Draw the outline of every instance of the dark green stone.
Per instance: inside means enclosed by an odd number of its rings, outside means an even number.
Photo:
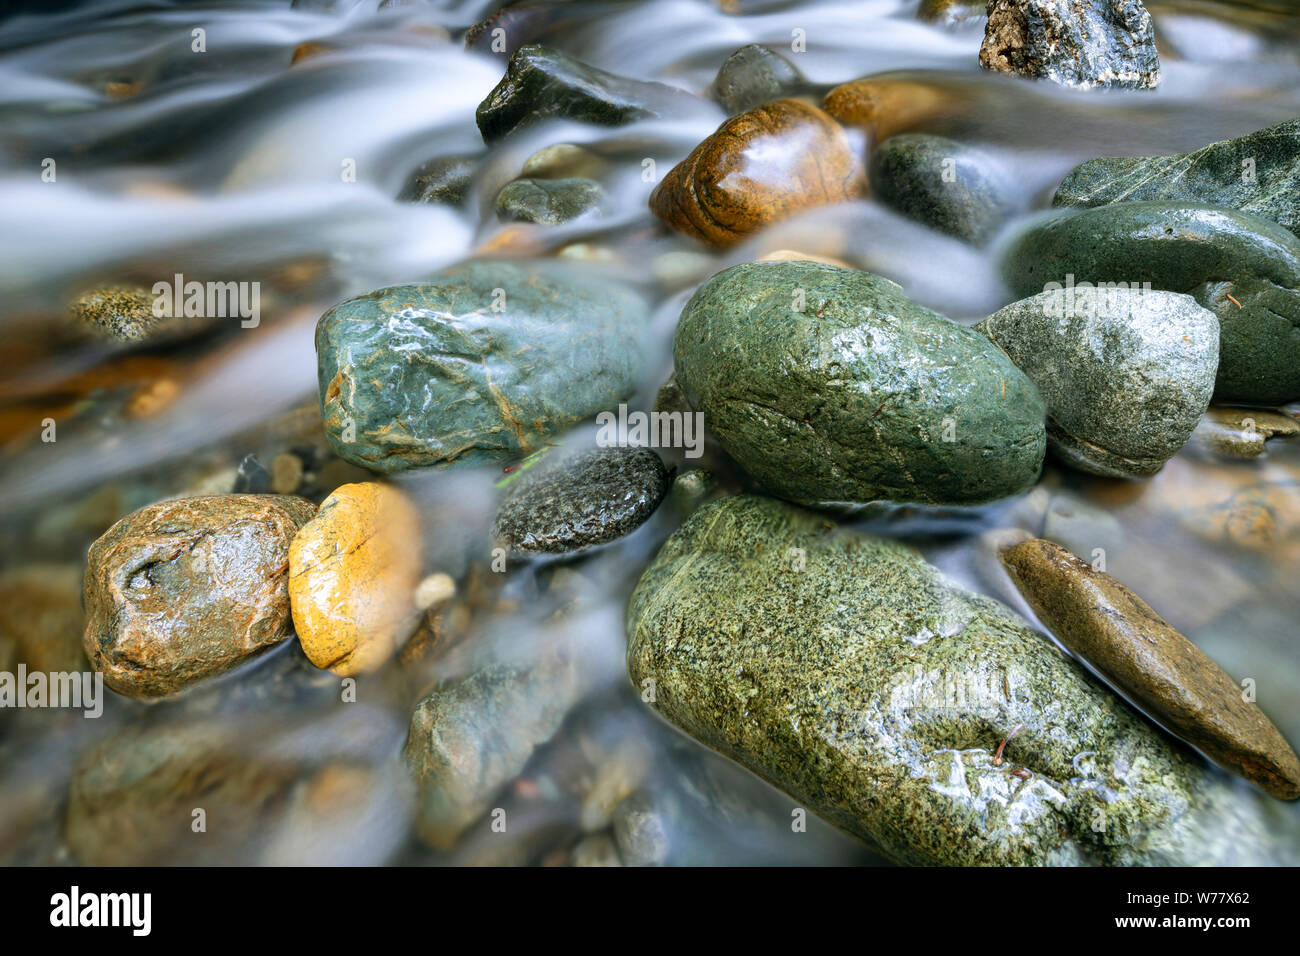
[[[483,261],[446,269],[428,283],[385,288],[343,302],[322,315],[316,334],[321,404],[326,437],[339,457],[375,471],[392,472],[418,466],[495,462],[527,455],[572,425],[626,399],[635,390],[641,363],[639,336],[649,319],[644,301],[628,289],[557,265]]]
[[[1007,250],[1002,263],[1003,277],[1016,299],[1042,292],[1048,283],[1066,284],[1072,274],[1073,282],[1149,284],[1152,288],[1188,293],[1220,320],[1220,361],[1215,391],[1216,399],[1280,404],[1300,396],[1300,239],[1276,223],[1240,211],[1203,204],[1168,201],[1146,201],[1108,205],[1077,212],[1066,212],[1019,236]]]
[[[1037,479],[1045,450],[1044,407],[1031,381],[985,337],[909,300],[894,283],[870,273],[806,261],[740,264],[713,277],[696,292],[681,314],[674,341],[676,377],[690,404],[705,415],[705,424],[724,449],[770,492],[799,503],[900,501],[940,504],[974,504],[1022,492]]]
[[[476,158],[469,156],[447,156],[433,159],[418,167],[407,180],[398,198],[404,201],[450,205],[459,205],[467,195],[477,168]]]
[[[636,120],[660,116],[673,116],[697,108],[696,99],[689,94],[664,84],[630,79],[585,64],[561,52],[539,45],[521,47],[511,58],[504,77],[477,109],[476,119],[485,142],[492,144],[518,128],[551,118],[563,118],[605,126],[619,126]]]
[[[1275,222],[1300,235],[1300,119],[1294,119],[1238,138],[1215,142],[1190,153],[1150,157],[1103,157],[1083,163],[1068,174],[1052,199],[1055,206],[1096,206],[1125,201],[1154,200],[1184,200],[1234,208]]]
[[[612,447],[551,460],[524,473],[502,501],[493,528],[493,538],[511,551],[528,554],[555,554],[579,551],[620,538],[644,523],[660,504],[668,488],[669,471],[652,449]]]
[[[731,54],[720,67],[713,86],[714,97],[731,114],[746,112],[764,103],[798,93],[805,85],[804,78],[798,69],[782,55],[757,44],[748,44]]]
[[[509,183],[498,193],[495,206],[498,218],[504,221],[520,221],[550,225],[566,222],[597,208],[604,194],[599,182],[584,178],[566,178],[562,179],[518,179]]]
[[[697,510],[667,542],[635,588],[627,612],[629,675],[638,693],[671,723],[790,794],[803,805],[900,863],[971,865],[1256,863],[1294,855],[1294,848],[1278,850],[1262,798],[1233,788],[1192,752],[1169,740],[1056,647],[998,602],[959,588],[916,554],[899,544],[836,529],[824,517],[769,499],[742,495],[713,502]]]
[[[938,230],[968,241],[981,244],[988,240],[1011,211],[1005,195],[1006,188],[990,157],[953,140],[937,136],[910,133],[890,137],[872,151],[868,166],[871,188],[874,195],[889,206]]]

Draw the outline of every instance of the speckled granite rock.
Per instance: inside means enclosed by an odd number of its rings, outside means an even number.
[[[978,150],[944,137],[922,134],[902,134],[889,138],[872,150],[868,164],[869,181],[873,194],[889,206],[940,231],[977,244],[986,242],[1011,212],[1007,184],[991,157]]]
[[[768,491],[799,503],[894,501],[958,504],[983,502],[1024,491],[1037,478],[1045,450],[1044,407],[1031,381],[983,336],[907,299],[896,284],[870,273],[805,261],[737,265],[713,277],[697,291],[682,312],[674,339],[676,378],[693,407],[703,412],[711,434]]]
[[[1201,204],[1164,201],[1147,201],[1115,204],[1060,215],[1019,236],[1007,250],[1002,263],[1003,277],[1017,299],[1044,291],[1048,283],[1106,283],[1151,284],[1152,288],[1188,293],[1220,319],[1220,363],[1214,395],[1218,400],[1281,403],[1300,396],[1300,239],[1276,223],[1238,211]]]
[[[713,85],[713,95],[730,114],[745,112],[767,102],[799,92],[806,82],[799,70],[784,56],[758,44],[749,44],[733,52],[720,67]]]
[[[979,55],[980,66],[989,70],[1049,79],[1063,86],[1084,89],[1098,87],[1153,88],[1160,83],[1161,75],[1152,19],[1140,0],[990,0],[985,36]]]
[[[550,118],[564,118],[606,126],[619,126],[636,120],[658,116],[675,117],[699,111],[701,104],[691,94],[664,84],[630,79],[590,66],[556,50],[535,44],[522,47],[511,57],[504,77],[477,108],[476,120],[485,142],[492,144],[519,128]]]
[[[799,100],[784,99],[773,101],[727,120],[662,179],[650,196],[650,210],[667,225],[718,247],[732,244],[768,224],[784,219],[803,209],[849,200],[862,193],[862,168],[842,128],[828,114]]]
[[[321,317],[316,333],[321,404],[326,435],[339,457],[375,471],[392,472],[419,466],[493,462],[529,454],[559,432],[596,412],[615,407],[635,390],[641,358],[638,337],[649,319],[644,301],[626,288],[558,266],[483,260],[445,270],[427,284],[385,288],[341,303]]]
[[[577,177],[561,179],[517,179],[504,186],[496,197],[495,205],[497,217],[503,221],[520,221],[550,225],[565,222],[597,209],[604,195],[600,184],[590,179]]]
[[[1118,580],[1093,568],[1062,547],[1044,539],[1031,539],[1002,552],[1002,558],[1017,586],[1039,618],[1065,646],[1099,671],[1168,729],[1190,742],[1219,763],[1279,798],[1289,800],[1300,798],[1300,758],[1254,702],[1245,700],[1239,684]]]
[[[1085,471],[1113,477],[1140,477],[1153,474],[1186,443],[1209,404],[1218,366],[1219,320],[1188,296],[1171,292],[1116,289],[1093,295],[1078,290],[1075,302],[1067,302],[1063,292],[1045,292],[1008,305],[975,327],[1007,353],[1037,387],[1047,407],[1047,445],[1059,458]]]
[[[1231,207],[1275,222],[1300,235],[1300,119],[1294,119],[1238,138],[1216,142],[1190,153],[1150,157],[1109,157],[1090,160],[1073,169],[1057,189],[1052,203],[1058,206],[1094,206],[1123,201],[1154,200],[1182,200]]]
[[[772,500],[745,496],[716,501],[695,512],[663,547],[633,592],[627,614],[629,676],[639,690],[653,680],[653,707],[679,728],[752,770],[812,810],[900,863],[970,865],[1237,863],[1295,857],[1271,832],[1263,797],[1234,790],[1190,752],[1169,741],[1059,650],[999,603],[958,588],[918,556],[898,543],[835,531],[825,518]]]
[[[612,541],[638,528],[655,511],[668,489],[669,472],[656,452],[648,448],[612,447],[572,455],[553,462],[549,460],[521,475],[501,502],[492,531],[493,539],[509,550],[523,554],[571,553]]]
[[[138,344],[171,342],[201,333],[213,328],[214,320],[202,317],[154,315],[154,306],[158,298],[149,286],[119,284],[104,286],[82,293],[70,305],[69,332],[74,335],[112,342]]]
[[[435,158],[421,165],[411,174],[397,199],[405,201],[458,206],[467,196],[477,169],[477,157],[463,155],[454,155]]]
[[[143,508],[117,522],[90,547],[83,590],[87,619],[83,647],[94,668],[103,672],[107,686],[132,697],[156,697],[171,694],[202,678],[221,673],[289,636],[288,552],[293,536],[317,512],[314,504],[292,496],[256,495],[218,495],[165,501]]]

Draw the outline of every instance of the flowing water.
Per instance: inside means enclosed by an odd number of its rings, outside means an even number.
[[[972,323],[1008,301],[993,268],[999,242],[982,251],[935,233],[869,200],[804,213],[720,254],[662,230],[647,211],[646,159],[663,174],[724,119],[723,110],[609,128],[554,122],[486,150],[474,122],[475,107],[500,79],[507,54],[465,49],[461,34],[493,9],[485,3],[216,3],[102,2],[17,13],[0,22],[0,416],[3,567],[79,577],[87,545],[121,515],[162,497],[230,488],[233,467],[250,452],[263,460],[304,445],[320,450],[313,326],[323,310],[346,296],[423,277],[470,256],[577,258],[639,287],[656,305],[639,408],[647,408],[672,367],[668,341],[684,299],[711,273],[781,248],[835,257],[898,281],[917,302]],[[298,782],[278,803],[232,800],[249,818],[222,821],[240,832],[277,813],[276,836],[258,849],[200,849],[182,836],[161,837],[157,859],[295,862],[564,862],[597,852],[623,797],[641,801],[641,842],[669,861],[842,863],[874,859],[851,839],[813,819],[807,833],[791,832],[789,799],[665,727],[638,700],[623,674],[622,607],[641,570],[680,518],[669,502],[638,532],[582,561],[525,566],[500,581],[484,569],[496,470],[403,477],[425,510],[428,566],[459,578],[460,594],[424,667],[362,679],[354,711],[336,706],[338,679],[303,665],[292,642],[181,702],[149,706],[113,696],[98,721],[50,711],[0,716],[0,859],[46,862],[76,859],[66,842],[68,780],[77,757],[115,734],[222,723],[239,728],[251,760],[270,761]],[[1165,80],[1156,92],[1077,93],[979,70],[980,18],[950,28],[918,22],[912,0],[537,2],[505,20],[510,45],[545,42],[598,67],[706,94],[719,65],[736,48],[755,41],[785,52],[818,88],[886,72],[933,88],[948,106],[912,127],[985,147],[1015,183],[1019,225],[1045,207],[1062,175],[1085,158],[1185,151],[1300,115],[1300,15],[1277,3],[1153,2]],[[1295,652],[1300,546],[1300,446],[1275,443],[1264,460],[1224,464],[1186,449],[1149,483],[1108,482],[1049,467],[1028,496],[967,513],[897,508],[861,517],[862,527],[907,540],[958,579],[1029,614],[981,534],[1014,525],[1092,554],[1237,678],[1257,678],[1260,703],[1291,740],[1300,739],[1300,663]],[[500,799],[516,821],[505,840],[472,834],[450,851],[432,852],[410,834],[411,804],[394,760],[420,684],[457,673],[488,657],[535,655],[554,641],[577,642],[590,666],[585,692],[560,731]],[[61,332],[70,299],[99,283],[175,276],[261,284],[260,322],[172,346],[130,351],[71,340]],[[602,216],[547,228],[498,223],[491,201],[535,150],[560,142],[582,144],[608,160]],[[462,209],[397,201],[404,180],[423,161],[452,153],[479,156],[472,194]],[[320,809],[312,795],[343,786],[346,815]],[[1279,808],[1279,840],[1296,843],[1300,815]],[[330,49],[290,64],[295,47],[310,41]],[[701,462],[676,462],[728,470],[712,448]],[[121,797],[166,808],[163,794]],[[57,441],[40,440],[47,418],[57,422]],[[80,613],[75,583],[62,609]],[[338,785],[337,767],[363,769]]]

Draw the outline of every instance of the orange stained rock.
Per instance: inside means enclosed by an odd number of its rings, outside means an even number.
[[[665,176],[649,198],[652,212],[669,226],[716,246],[730,245],[765,226],[807,208],[850,200],[864,191],[863,169],[843,128],[822,110],[797,100],[781,98],[728,119]]]
[[[875,143],[914,127],[928,119],[952,112],[956,107],[952,95],[941,88],[913,80],[864,78],[843,84],[831,90],[822,101],[822,109],[844,124],[862,128],[870,132]]]
[[[374,482],[341,485],[323,502],[318,515],[305,525],[293,540],[289,555],[289,589],[293,621],[305,655],[317,666],[343,676],[377,670],[399,648],[417,624],[413,596],[421,576],[421,543],[418,511],[403,493],[390,486]]]

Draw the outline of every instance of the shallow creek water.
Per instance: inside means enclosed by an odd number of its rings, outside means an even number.
[[[187,4],[103,2],[0,20],[0,442],[0,571],[38,570],[43,628],[77,630],[86,547],[117,518],[159,498],[232,488],[233,470],[248,453],[265,463],[296,448],[317,459],[313,500],[356,475],[327,454],[316,408],[315,320],[337,300],[383,286],[416,281],[467,256],[580,259],[636,286],[655,303],[646,375],[635,407],[649,408],[672,367],[669,340],[681,306],[701,281],[724,267],[782,249],[834,257],[894,279],[920,304],[970,323],[1008,302],[994,268],[999,241],[982,251],[930,231],[869,199],[804,213],[719,254],[707,252],[650,217],[644,159],[666,172],[724,119],[724,112],[610,128],[552,122],[485,149],[474,109],[502,76],[506,54],[464,49],[461,33],[493,9],[482,2],[395,5],[264,2]],[[601,853],[614,826],[633,829],[650,861],[838,863],[875,861],[856,841],[814,818],[805,833],[792,831],[790,799],[664,725],[638,699],[624,673],[623,607],[641,571],[681,518],[670,500],[634,534],[579,561],[529,563],[492,576],[484,540],[500,468],[401,476],[425,512],[426,564],[459,580],[425,655],[360,680],[356,705],[338,708],[338,679],[305,663],[293,642],[171,703],[148,705],[109,694],[100,720],[58,711],[0,712],[0,861],[70,863],[68,784],[78,760],[132,761],[132,733],[172,756],[124,772],[122,816],[77,817],[77,845],[95,847],[95,861],[148,862],[583,862]],[[914,0],[538,2],[516,21],[522,34],[605,69],[706,94],[719,65],[736,48],[755,41],[783,51],[820,88],[886,72],[934,87],[951,106],[909,127],[984,146],[1013,172],[1019,211],[1007,233],[1045,208],[1065,172],[1091,157],[1181,152],[1300,116],[1300,17],[1263,4],[1152,0],[1165,80],[1156,92],[1074,92],[979,70],[982,18],[949,28],[917,21]],[[1015,526],[1088,554],[1103,548],[1107,567],[1236,678],[1257,678],[1260,704],[1291,741],[1300,740],[1300,591],[1300,442],[1273,442],[1263,458],[1223,463],[1188,447],[1151,480],[1123,483],[1048,466],[1029,494],[976,510],[878,509],[853,518],[864,529],[905,540],[966,586],[1004,600],[1031,620],[983,533]],[[593,676],[561,729],[499,798],[517,823],[499,839],[474,831],[450,849],[434,851],[413,836],[411,799],[395,758],[420,688],[491,657],[537,655],[553,641],[579,646]],[[261,283],[260,323],[172,346],[131,351],[66,342],[53,332],[77,291],[123,277],[181,275]],[[609,160],[603,215],[550,228],[499,223],[492,199],[532,153],[554,143],[580,143]],[[480,155],[471,197],[462,209],[397,201],[404,180],[426,159],[460,152]],[[166,815],[197,772],[220,805],[207,844]],[[201,750],[219,725],[237,741],[189,770],[175,754]],[[1277,806],[1278,842],[1300,842],[1300,806]],[[712,446],[699,461],[666,451],[676,465],[732,472]],[[293,50],[308,41],[332,48],[291,65]],[[40,440],[47,418],[58,422],[57,442]],[[87,837],[84,829],[124,827],[140,830]],[[206,31],[206,53],[192,50],[194,28]],[[790,51],[793,30],[806,35],[806,51]],[[41,179],[46,158],[56,160],[55,181]]]

